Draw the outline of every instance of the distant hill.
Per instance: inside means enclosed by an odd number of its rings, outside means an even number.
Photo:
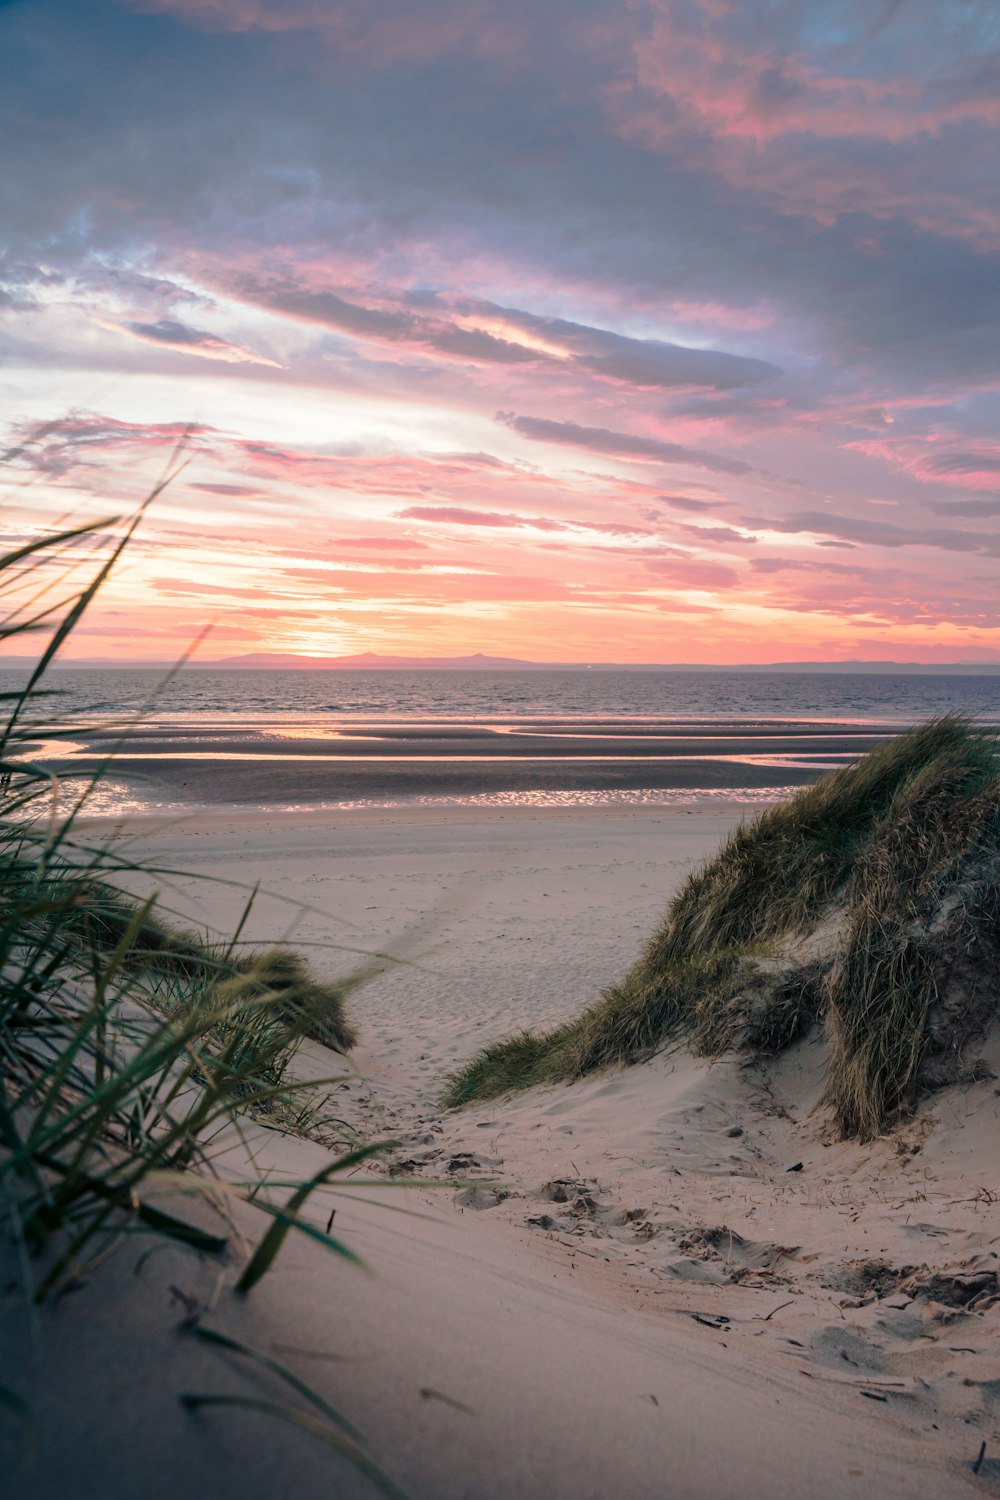
[[[493,657],[478,653],[466,656],[444,657],[417,657],[382,655],[367,652],[358,654],[326,658],[317,658],[294,654],[252,653],[195,665],[223,668],[267,668],[329,670],[389,670],[398,669],[473,670],[522,670],[555,668],[561,665],[504,657]]]
[[[719,671],[738,672],[904,674],[960,673],[969,674],[1000,672],[1000,660],[943,664],[850,660],[835,662],[790,661],[761,664],[741,664],[725,665],[689,663],[543,662],[515,658],[487,656],[481,653],[456,657],[412,657],[380,655],[367,651],[361,654],[319,659],[306,656],[259,653],[193,664],[218,668],[344,670],[356,669],[379,670],[612,670],[626,672],[659,671],[692,672]]]

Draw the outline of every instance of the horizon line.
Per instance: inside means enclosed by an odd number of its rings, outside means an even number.
[[[761,662],[632,662],[587,660],[549,661],[471,653],[463,656],[406,656],[368,652],[338,656],[317,657],[298,653],[262,652],[199,661],[193,658],[183,665],[198,670],[479,670],[483,671],[522,670],[578,671],[597,670],[638,671],[706,671],[774,672],[841,671],[852,669],[860,673],[889,670],[937,672],[1000,672],[1000,658],[943,661],[901,660],[893,658],[849,658],[791,659]],[[108,669],[159,670],[177,667],[177,661],[143,658],[78,657],[57,659],[50,665],[56,669]],[[36,656],[4,656],[0,652],[0,666],[10,670],[31,669],[37,664]]]

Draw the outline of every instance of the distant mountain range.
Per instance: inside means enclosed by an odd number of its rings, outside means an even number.
[[[515,658],[487,656],[481,653],[466,656],[446,657],[414,657],[383,655],[366,652],[358,654],[319,659],[292,654],[253,653],[200,664],[220,668],[267,668],[329,670],[357,669],[366,670],[421,669],[448,670],[513,670],[552,669],[559,664],[539,663]]]
[[[509,657],[495,657],[477,653],[465,656],[443,657],[392,656],[367,653],[325,658],[276,653],[251,653],[222,659],[193,661],[184,670],[224,669],[229,670],[335,670],[560,671],[613,670],[623,672],[661,671],[686,672],[724,671],[738,673],[945,674],[1000,674],[1000,659],[944,663],[913,663],[888,660],[792,661],[724,665],[688,663],[539,662]],[[126,667],[165,670],[173,663],[148,661],[121,662],[117,660],[95,658],[57,661],[56,666],[63,669]],[[36,658],[0,655],[0,667],[16,670],[28,670]]]
[[[256,653],[197,664],[227,669],[344,670],[511,670],[562,671],[611,670],[629,672],[660,670],[695,672],[715,670],[739,672],[944,673],[1000,672],[1000,662],[932,664],[897,663],[892,661],[786,662],[716,666],[694,663],[669,663],[627,664],[611,662],[541,662],[515,658],[487,656],[481,653],[452,657],[411,657],[382,655],[367,653],[322,659],[289,654]]]

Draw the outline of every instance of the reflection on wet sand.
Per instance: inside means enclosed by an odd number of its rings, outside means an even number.
[[[119,729],[108,724],[80,730],[71,741],[45,742],[35,754],[70,786],[104,764],[106,780],[89,805],[96,811],[116,812],[227,805],[281,808],[422,805],[506,805],[549,806],[677,803],[705,798],[728,801],[769,800],[871,748],[893,730],[888,725],[760,719],[747,723],[710,723],[704,720],[549,720],[457,724],[452,721],[344,723],[290,721],[255,730],[245,725],[164,723]]]

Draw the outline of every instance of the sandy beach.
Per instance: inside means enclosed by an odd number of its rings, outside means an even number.
[[[44,1312],[45,1338],[17,1329],[11,1347],[33,1367],[38,1422],[62,1441],[37,1449],[18,1479],[21,1496],[271,1497],[291,1487],[300,1496],[373,1494],[370,1485],[311,1437],[239,1412],[184,1414],[176,1393],[244,1380],[178,1334],[187,1299],[256,1347],[276,1350],[370,1437],[375,1455],[414,1500],[532,1497],[958,1496],[991,1490],[1000,1476],[995,1316],[967,1288],[996,1289],[997,1227],[992,1147],[1000,1105],[993,1081],[971,1082],[932,1098],[902,1135],[863,1147],[833,1142],[816,1108],[823,1058],[807,1039],[771,1068],[707,1063],[680,1054],[456,1112],[438,1105],[446,1075],[488,1040],[572,1017],[631,963],[682,876],[713,851],[741,811],[694,805],[681,809],[413,810],[283,815],[221,811],[182,823],[136,823],[128,841],[161,872],[164,903],[185,919],[229,931],[255,882],[263,885],[246,936],[299,945],[322,975],[345,975],[371,952],[394,956],[349,1002],[361,1040],[349,1063],[308,1045],[299,1066],[330,1084],[328,1110],[369,1137],[397,1140],[395,1175],[316,1204],[376,1273],[367,1277],[302,1241],[287,1246],[280,1270],[243,1305],[221,1290],[217,1271],[166,1250],[134,1276],[135,1254],[127,1247],[80,1295]],[[303,1174],[324,1162],[324,1144],[253,1127],[250,1149],[276,1172]],[[103,1335],[93,1339],[94,1298],[108,1311]]]

